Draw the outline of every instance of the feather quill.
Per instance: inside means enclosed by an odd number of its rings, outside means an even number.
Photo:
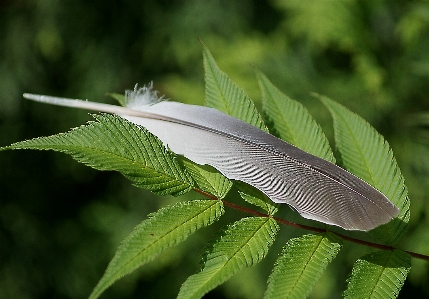
[[[151,86],[137,89],[137,85],[133,91],[127,91],[125,101],[127,107],[123,107],[86,101],[31,94],[24,94],[25,98],[41,102],[116,114],[136,124],[144,127],[157,137],[176,154],[182,155],[195,163],[211,165],[230,179],[243,181],[262,191],[275,203],[286,203],[296,210],[302,217],[341,227],[348,230],[358,230],[367,231],[386,223],[398,215],[399,211],[383,194],[365,182],[340,167],[306,152],[251,125],[211,108],[167,101],[159,101]]]

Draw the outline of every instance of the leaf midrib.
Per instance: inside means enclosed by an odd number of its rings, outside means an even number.
[[[323,236],[319,241],[315,247],[315,248],[312,252],[311,258],[306,262],[304,267],[303,267],[292,288],[289,293],[288,293],[286,298],[289,298],[290,294],[291,294],[298,284],[298,282],[303,275],[308,266],[313,259],[314,258],[314,254],[317,250],[322,242],[326,237],[327,236]]]
[[[292,134],[293,131],[288,121],[284,118],[284,114],[280,113],[279,113],[280,117],[284,126],[286,126],[286,130],[287,129],[292,140],[288,141],[290,143],[296,146],[298,146],[298,142],[296,139],[295,134]],[[282,110],[276,100],[271,100],[270,103],[276,107],[278,111],[280,111]],[[263,89],[266,91],[269,96],[273,99],[275,98],[273,93],[271,93],[267,88]]]
[[[384,264],[383,262],[383,265],[379,265],[383,267],[382,268],[377,277],[377,283],[375,283],[371,290],[370,295],[374,294],[375,291],[384,273],[388,270],[387,266],[386,266],[394,254],[394,251],[392,251],[391,250],[390,255],[386,260]]]
[[[267,222],[269,222],[271,218],[267,217],[266,217],[265,221],[261,223],[261,224],[258,229],[254,231],[254,233],[247,238],[245,243],[241,243],[244,244],[237,249],[238,250],[233,251],[233,253],[230,258],[225,254],[219,255],[222,256],[227,256],[227,259],[222,266],[220,266],[218,271],[207,280],[205,284],[201,285],[201,287],[197,290],[202,290],[207,283],[212,281],[218,274],[221,271],[226,268],[229,264],[242,249],[242,248],[248,244],[250,240],[254,238],[255,236]]]
[[[118,160],[128,162],[125,164],[133,164],[137,166],[137,168],[141,168],[148,169],[155,173],[159,174],[160,177],[166,177],[171,178],[175,181],[179,182],[183,184],[187,184],[186,182],[178,180],[173,176],[166,175],[166,173],[156,170],[156,168],[146,165],[140,161],[141,162],[119,155],[115,154],[109,151],[103,150],[97,148],[80,146],[72,145],[66,145],[67,149],[63,149],[63,146],[59,145],[46,146],[42,146],[32,145],[34,146],[18,147],[12,147],[15,149],[29,149],[48,150],[52,150],[65,153],[71,154],[75,154],[81,151],[87,151],[92,152],[96,155],[104,154],[105,156],[109,156],[113,157]],[[84,162],[84,164],[91,164],[91,162]]]
[[[231,115],[232,111],[230,110],[228,105],[226,105],[227,101],[225,96],[221,89],[219,77],[223,75],[226,76],[220,69],[219,71],[219,75],[216,75],[216,70],[213,66],[215,62],[213,60],[213,63],[207,63],[209,68],[210,68],[211,74],[211,75],[214,80],[217,93],[221,96],[221,101],[223,108],[222,110],[229,115]],[[209,60],[213,59],[206,53],[207,58],[205,59]]]
[[[353,134],[349,134],[351,135],[354,142],[361,158],[364,161],[366,169],[367,169],[370,176],[371,181],[370,184],[375,187],[376,187],[376,181],[375,181],[373,173],[370,167],[362,149],[360,146],[360,144],[355,137],[355,135]],[[347,127],[347,128],[349,132],[353,132],[350,125],[349,124],[346,119],[341,116],[341,113],[336,113],[337,117],[340,117]]]
[[[188,223],[197,218],[202,214],[213,208],[217,203],[216,201],[213,205],[211,205],[195,216],[194,216],[190,218],[186,221],[184,222],[180,222],[180,225],[175,225],[172,229],[168,230],[165,234],[156,239],[155,241],[151,243],[141,251],[140,252],[135,254],[128,262],[124,264],[116,271],[112,273],[111,277],[117,277],[117,274],[121,272],[120,270],[125,269],[126,269],[128,265],[136,260],[140,256],[145,252],[146,252],[157,245],[158,244],[163,240],[164,240],[172,234],[182,226],[186,225]],[[162,253],[162,249],[161,252],[159,252],[150,258],[154,259],[156,256]],[[108,282],[103,284],[105,285],[110,285]],[[168,248],[172,245],[165,247]],[[157,215],[158,217],[162,215]],[[184,238],[186,238],[190,235],[188,234],[189,235]],[[148,259],[146,262],[149,261]]]
[[[183,222],[180,222],[180,224],[173,227],[173,228],[169,230],[163,235],[158,238],[153,242],[143,249],[145,251],[149,250],[152,246],[153,247],[161,241],[165,239],[169,236],[175,231],[181,227],[191,222],[196,219],[202,214],[212,209],[212,208],[217,202],[214,203],[214,204],[203,210],[203,211]],[[137,254],[128,262],[124,265],[127,265],[136,259],[137,257],[143,253],[144,252],[141,252]],[[125,268],[125,267],[126,266],[122,267]]]

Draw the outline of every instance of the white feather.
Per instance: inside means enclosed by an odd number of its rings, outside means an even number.
[[[255,127],[212,108],[159,100],[151,87],[140,89],[136,87],[133,92],[127,92],[126,104],[129,108],[78,100],[28,94],[24,94],[24,98],[53,104],[87,109],[117,114],[136,124],[146,128],[174,152],[185,157],[198,164],[205,164],[213,166],[230,179],[243,181],[259,189],[276,203],[287,203],[305,218],[319,221],[327,224],[336,225],[349,230],[360,230],[367,231],[387,222],[398,215],[399,211],[382,193],[360,179],[339,167],[318,157],[309,154]]]

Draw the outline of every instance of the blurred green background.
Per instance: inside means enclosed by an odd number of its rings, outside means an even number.
[[[260,69],[286,94],[302,102],[312,113],[332,140],[332,126],[329,114],[317,100],[308,95],[310,91],[324,94],[345,105],[368,120],[389,142],[405,177],[412,205],[409,233],[400,244],[401,248],[429,254],[428,182],[429,170],[429,123],[415,114],[429,112],[429,1],[350,1],[222,0],[154,1],[117,0],[107,1],[2,0],[0,4],[0,147],[29,138],[64,132],[91,119],[88,112],[30,102],[21,98],[24,92],[47,94],[115,103],[104,94],[110,92],[122,93],[137,83],[144,84],[153,80],[155,88],[175,101],[204,104],[204,82],[200,38],[207,44],[221,68],[260,105],[260,97],[252,65]],[[119,174],[95,171],[76,162],[66,155],[52,152],[8,151],[0,153],[0,298],[86,298],[99,279],[120,242],[149,213],[178,200],[171,197],[160,198],[133,186]],[[205,243],[220,226],[245,215],[228,209],[223,222],[202,230],[176,248],[167,251],[154,261],[109,289],[101,298],[174,298],[185,279],[199,270],[199,258]],[[307,233],[283,226],[279,238],[265,261],[253,268],[245,271],[209,294],[204,298],[261,298],[267,278],[280,249],[289,237]],[[310,298],[340,298],[354,260],[370,250],[346,243],[336,260],[328,268]],[[429,296],[429,263],[413,260],[411,273],[399,297]],[[184,198],[198,197],[192,193]]]

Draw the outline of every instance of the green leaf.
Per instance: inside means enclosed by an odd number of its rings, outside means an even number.
[[[69,132],[15,143],[4,149],[28,149],[51,150],[67,153],[80,162],[99,170],[115,170],[121,172],[124,176],[133,181],[136,186],[150,190],[155,193],[161,195],[171,194],[179,195],[189,191],[193,186],[193,181],[187,173],[182,170],[173,153],[167,150],[159,139],[142,127],[137,126],[119,117],[107,114],[93,115],[97,122],[90,122],[86,125],[74,129]]]
[[[273,203],[266,195],[257,189],[249,185],[239,181],[235,181],[235,185],[239,190],[240,196],[246,201],[251,204],[261,208],[265,211],[271,216],[275,214],[278,210],[278,204]]]
[[[118,101],[118,103],[122,106],[126,106],[126,100],[124,95],[123,94],[111,93],[107,93],[106,95],[111,97]]]
[[[376,188],[381,192],[401,210],[399,216],[388,223],[377,228],[371,231],[370,234],[390,244],[395,244],[399,241],[406,231],[410,215],[409,212],[409,201],[406,188],[404,184],[404,179],[388,144],[380,134],[367,122],[362,118],[341,105],[324,96],[318,96],[323,103],[329,110],[333,118],[336,145],[341,156],[341,160],[344,167],[351,172]]]
[[[153,259],[168,248],[178,244],[184,240],[198,229],[209,225],[218,220],[224,211],[222,202],[217,200],[196,200],[185,202],[179,202],[173,205],[169,206],[149,215],[149,218],[135,227],[133,231],[121,244],[109,265],[104,275],[94,289],[89,298],[94,299],[99,297],[101,293],[114,283],[118,279],[130,273],[139,267]]]
[[[328,233],[319,235],[307,235],[289,240],[283,249],[281,254],[277,261],[272,273],[268,280],[268,286],[264,298],[306,298],[311,292],[327,266],[335,257],[341,248],[341,239],[333,234]]]
[[[266,200],[264,199],[266,199],[270,200],[266,197],[257,197],[243,192],[239,192],[241,197],[246,201],[249,203],[259,207],[268,212],[268,214],[272,216],[273,215],[278,211],[277,207],[271,204]]]
[[[199,298],[246,267],[249,267],[257,263],[265,257],[274,240],[279,228],[277,224],[273,219],[265,217],[252,217],[242,219],[229,226],[221,236],[215,240],[213,245],[203,258],[204,262],[204,269],[197,274],[190,276],[182,286],[179,293],[178,298]]]
[[[232,186],[232,182],[212,167],[205,165],[197,165],[184,158],[180,157],[180,162],[187,171],[191,176],[195,183],[198,188],[203,191],[213,195],[220,199],[224,198],[231,188]]]
[[[307,152],[335,164],[335,159],[328,141],[321,128],[316,122],[305,107],[300,103],[289,98],[273,85],[265,75],[261,71],[256,71],[258,82],[262,97],[264,112],[273,126],[274,132],[277,136]]]
[[[344,297],[356,299],[363,298],[396,298],[405,281],[411,266],[411,257],[406,253],[400,250],[392,250],[390,251],[382,251],[366,255],[355,263],[352,271],[351,276],[348,280],[348,285],[347,289],[344,293]]]
[[[268,132],[268,130],[263,121],[262,117],[257,110],[249,96],[240,88],[222,71],[218,67],[212,55],[209,51],[207,47],[203,44],[203,53],[205,73],[206,93],[206,106],[212,107],[232,116]]]

